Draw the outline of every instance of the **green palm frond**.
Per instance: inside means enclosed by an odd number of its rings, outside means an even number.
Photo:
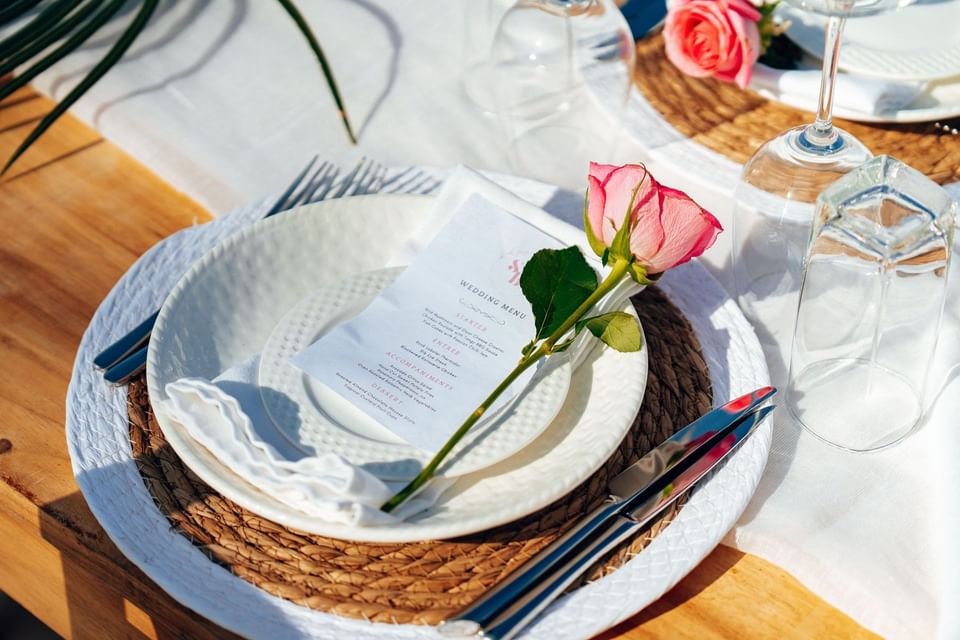
[[[0,77],[12,72],[18,67],[38,55],[48,47],[70,33],[87,19],[99,7],[99,0],[89,0],[70,16],[54,25],[48,30],[37,37],[32,41],[27,43],[14,53],[5,58],[0,65]]]
[[[301,32],[307,40],[321,67],[349,138],[352,144],[356,144],[357,142],[348,118],[347,113],[334,78],[332,70],[323,51],[307,23],[293,2],[289,0],[277,0],[292,18]]]
[[[159,0],[144,0],[137,15],[104,57],[64,99],[48,114],[41,121],[20,145],[7,161],[0,175],[6,172],[13,163],[34,142],[76,101],[106,73],[123,55],[143,29],[156,8]],[[120,5],[126,0],[117,0]]]
[[[5,58],[14,53],[21,47],[29,43],[31,39],[36,37],[57,22],[81,0],[57,0],[51,3],[33,19],[0,44],[0,58]]]
[[[127,0],[47,0],[39,12],[0,43],[0,78],[21,66],[33,62],[19,74],[0,86],[0,102],[30,82],[38,75],[80,47],[117,14]],[[35,141],[118,62],[145,28],[160,0],[139,0],[140,8],[132,21],[105,55],[30,133],[9,158],[0,173],[1,177]],[[350,141],[356,145],[356,140],[330,66],[309,25],[291,0],[278,0],[305,38],[317,58],[340,115]],[[0,26],[24,16],[43,0],[15,0],[0,10]],[[63,40],[60,44],[44,56],[47,50]]]
[[[117,13],[126,0],[109,0],[89,21],[84,24],[61,45],[0,88],[0,101],[1,101],[20,88],[27,85],[31,80],[78,48]]]
[[[16,19],[25,14],[38,4],[41,0],[15,0],[0,10],[0,27]]]

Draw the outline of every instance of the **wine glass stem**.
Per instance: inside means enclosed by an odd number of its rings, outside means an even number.
[[[820,91],[816,119],[814,123],[807,127],[805,134],[809,142],[819,147],[830,148],[837,142],[838,135],[832,124],[832,112],[837,72],[837,68],[841,44],[841,37],[846,18],[841,16],[830,16],[827,23]]]

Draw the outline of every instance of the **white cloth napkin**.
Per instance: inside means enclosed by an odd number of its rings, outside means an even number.
[[[430,507],[453,482],[452,478],[436,478],[390,515],[380,511],[379,506],[402,487],[403,483],[385,482],[340,456],[330,453],[293,461],[286,458],[258,434],[257,424],[269,424],[270,418],[262,404],[257,384],[258,355],[210,380],[199,378],[184,378],[168,384],[165,389],[169,397],[163,407],[169,416],[184,425],[192,436],[213,455],[242,478],[283,504],[323,520],[356,526],[382,526],[406,519]],[[438,195],[432,212],[423,226],[394,260],[397,264],[407,264],[427,244],[449,215],[473,193],[478,193],[560,239],[573,242],[584,237],[582,233],[472,171],[461,166]]]
[[[840,73],[837,80],[834,99],[835,107],[864,114],[875,115],[895,113],[913,102],[925,89],[925,84],[880,79]],[[758,63],[754,68],[750,86],[754,90],[765,89],[777,93],[788,103],[814,103],[819,93],[821,70],[777,70]]]

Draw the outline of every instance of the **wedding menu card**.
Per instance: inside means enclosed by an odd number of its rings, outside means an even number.
[[[522,347],[534,337],[534,317],[518,283],[525,262],[539,249],[561,247],[557,240],[476,194],[467,200],[413,263],[360,314],[338,326],[291,359],[292,363],[409,443],[428,452],[437,450],[519,361]]]

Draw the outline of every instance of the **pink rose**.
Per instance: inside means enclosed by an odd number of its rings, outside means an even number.
[[[763,17],[753,4],[747,0],[674,0],[665,20],[664,33],[666,54],[669,60],[684,73],[696,77],[712,76],[723,81],[734,82],[743,89],[749,84],[753,66],[759,56],[761,47],[757,23]]]
[[[609,249],[618,230],[625,224],[630,225],[630,250],[636,263],[643,267],[646,275],[658,274],[700,255],[712,245],[722,228],[717,219],[682,192],[657,183],[642,165],[625,165],[620,167],[591,163],[588,178],[588,188],[585,206],[585,225],[591,246],[599,256]]]

